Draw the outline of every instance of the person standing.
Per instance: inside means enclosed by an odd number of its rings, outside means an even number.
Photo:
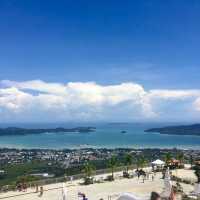
[[[40,197],[43,196],[44,190],[42,185],[40,188],[40,196],[39,194]]]
[[[36,193],[38,193],[39,189],[38,184],[36,184]]]

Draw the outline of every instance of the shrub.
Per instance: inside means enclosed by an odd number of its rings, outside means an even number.
[[[106,177],[106,181],[114,181],[114,177],[111,175],[109,175]]]
[[[93,178],[89,177],[85,177],[84,180],[84,184],[86,185],[93,184],[94,183]]]
[[[130,174],[127,172],[123,172],[123,177],[126,178],[130,178]]]

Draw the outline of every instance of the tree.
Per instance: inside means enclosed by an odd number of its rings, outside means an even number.
[[[196,165],[194,168],[195,172],[194,172],[197,177],[197,183],[200,183],[200,165]]]
[[[181,152],[176,155],[177,160],[181,161],[180,162],[181,165],[184,161],[184,154]]]
[[[85,184],[89,184],[93,183],[93,179],[92,176],[94,172],[95,168],[94,167],[90,162],[86,162],[84,165],[84,169],[83,169],[85,176]]]
[[[129,153],[125,155],[125,159],[126,171],[128,174],[129,168],[132,164],[133,160],[132,155]]]
[[[172,159],[172,156],[170,152],[169,152],[165,154],[165,162],[167,165],[167,167]]]
[[[112,180],[114,180],[114,171],[117,165],[117,160],[115,156],[113,156],[109,159],[108,164],[108,165],[111,170],[112,175],[111,176]]]
[[[190,155],[190,162],[191,168],[192,168],[194,161],[193,157],[194,156]]]
[[[146,173],[143,169],[147,163],[147,162],[144,156],[142,156],[138,159],[137,164],[138,168],[140,168],[142,169],[138,170],[138,180],[141,175],[142,175],[143,179],[143,184],[146,176]]]
[[[144,156],[142,156],[137,160],[137,164],[138,168],[139,168],[143,169],[145,166],[147,162]]]

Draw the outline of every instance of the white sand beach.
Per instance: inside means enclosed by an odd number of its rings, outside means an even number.
[[[95,183],[91,185],[85,186],[80,184],[83,180],[74,181],[70,183],[66,183],[67,192],[69,200],[78,200],[78,192],[85,193],[89,200],[97,200],[101,198],[108,199],[108,196],[112,196],[112,199],[116,199],[119,194],[126,192],[131,192],[138,196],[144,197],[148,197],[152,191],[161,192],[163,188],[163,179],[161,179],[162,174],[158,172],[153,182],[151,179],[147,180],[143,183],[142,179],[138,180],[136,177],[131,179],[119,178],[112,182]],[[57,200],[61,199],[62,183],[46,185],[44,187],[44,194],[40,198],[38,193],[34,193],[34,189],[28,189],[27,193],[23,192],[9,192],[0,194],[0,199],[17,200]],[[195,178],[193,171],[189,170],[181,169],[183,170],[177,170],[173,172],[179,174],[177,175],[186,178],[191,178],[189,177]],[[184,184],[182,184],[185,193],[189,193],[193,190],[193,186]],[[120,175],[117,172],[116,176]],[[96,176],[97,178],[101,176]]]

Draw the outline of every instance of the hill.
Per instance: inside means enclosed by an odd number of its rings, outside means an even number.
[[[145,132],[157,132],[161,134],[178,135],[193,135],[200,136],[200,124],[194,124],[190,125],[184,125],[174,126],[170,126],[159,128],[153,128],[145,130]]]
[[[76,133],[87,133],[95,131],[95,128],[93,127],[85,127],[67,128],[63,128],[61,127],[57,128],[39,129],[31,129],[15,127],[10,127],[6,128],[0,128],[0,136],[4,136],[21,135],[35,134],[50,133],[67,133],[71,132]]]

